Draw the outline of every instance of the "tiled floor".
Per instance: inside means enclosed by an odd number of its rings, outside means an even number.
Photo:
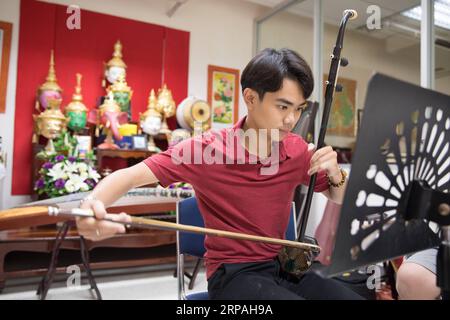
[[[104,300],[177,300],[177,279],[173,277],[174,266],[163,266],[158,268],[150,267],[121,270],[95,271],[94,275]],[[78,300],[95,299],[95,295],[89,290],[89,286],[86,278],[82,276],[81,285],[78,287],[70,287],[66,286],[69,275],[59,275],[49,291],[47,299],[52,300]],[[0,300],[9,300],[13,299],[28,300],[37,300],[36,289],[40,279],[38,278],[29,278],[27,279],[19,279],[7,280],[5,289],[0,295]],[[193,291],[188,292],[205,291],[207,286],[206,277],[203,269],[198,275]],[[187,289],[187,279],[186,277],[186,291]]]

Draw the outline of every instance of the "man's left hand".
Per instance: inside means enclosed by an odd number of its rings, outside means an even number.
[[[333,150],[332,146],[326,146],[314,152],[315,146],[312,144],[308,144],[308,151],[314,153],[311,158],[310,164],[310,168],[308,171],[308,175],[312,175],[320,171],[325,170],[330,178],[335,176],[340,178],[340,170],[337,159],[337,152]]]

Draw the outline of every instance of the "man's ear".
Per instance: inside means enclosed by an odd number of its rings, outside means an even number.
[[[245,88],[243,92],[243,96],[244,100],[247,105],[248,109],[251,110],[258,104],[259,100],[259,98],[257,92],[249,88]]]

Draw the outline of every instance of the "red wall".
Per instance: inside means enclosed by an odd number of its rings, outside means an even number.
[[[69,30],[66,26],[66,20],[71,15],[66,13],[67,7],[30,0],[21,0],[17,88],[14,137],[13,176],[12,195],[30,194],[31,186],[31,173],[33,113],[37,88],[44,82],[48,72],[50,52],[53,48],[55,55],[56,73],[59,85],[63,88],[63,107],[69,103],[75,86],[75,73],[83,74],[82,86],[84,102],[89,108],[95,107],[99,98],[106,92],[101,86],[103,71],[103,62],[107,62],[112,56],[114,43],[119,39],[123,46],[123,59],[127,65],[127,82],[134,92],[132,99],[132,117],[135,122],[140,112],[145,111],[149,92],[153,87],[157,91],[162,85],[162,76],[164,67],[164,81],[172,91],[175,101],[179,104],[187,95],[189,48],[189,33],[160,26],[83,10],[81,12],[81,30]],[[175,119],[169,119],[169,127],[176,128]]]

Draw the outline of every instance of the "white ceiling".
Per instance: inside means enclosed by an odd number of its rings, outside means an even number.
[[[338,25],[344,9],[354,9],[361,15],[366,15],[366,10],[369,5],[374,4],[378,5],[381,10],[381,14],[382,18],[397,14],[403,11],[416,6],[420,4],[420,0],[376,0],[372,1],[362,0],[324,0],[324,14],[325,22]],[[300,15],[312,17],[314,10],[314,5],[313,0],[304,1],[300,0],[298,4],[293,5],[289,11]],[[267,7],[272,8],[281,3],[285,0],[245,0],[247,1],[259,4]],[[356,27],[349,25],[351,29]]]
[[[403,25],[414,30],[420,31],[420,25],[417,21],[401,16],[400,13],[421,4],[421,0],[328,0],[323,0],[324,16],[325,23],[333,25],[339,25],[342,16],[342,12],[346,9],[353,9],[357,11],[359,16],[359,20],[347,25],[348,29],[367,30],[365,27],[367,18],[370,16],[366,11],[369,5],[376,5],[380,7],[381,11],[381,18],[383,22],[388,21]],[[298,3],[294,4],[287,9],[288,12],[302,16],[313,17],[314,7],[314,0],[299,0]],[[386,38],[401,31],[398,27],[383,25],[383,29],[378,32],[370,32],[372,36],[379,38]],[[246,1],[258,4],[270,8],[272,8],[286,0],[244,0]],[[436,37],[446,38],[450,42],[450,30],[448,30],[436,27]],[[407,32],[403,29],[403,33]]]
[[[325,23],[338,26],[342,16],[342,12],[346,9],[355,9],[358,13],[359,19],[352,23],[347,25],[347,28],[363,33],[372,37],[385,40],[386,51],[395,52],[399,54],[406,55],[418,52],[420,43],[420,23],[411,19],[401,16],[400,13],[404,11],[420,4],[421,0],[323,0],[324,19]],[[450,49],[440,46],[436,46],[436,77],[447,76],[450,72]],[[368,30],[366,27],[366,21],[369,15],[366,11],[368,6],[373,4],[378,5],[381,10],[381,15],[383,27],[379,30]],[[313,18],[314,8],[314,0],[300,0],[286,10],[289,12],[301,16]],[[286,0],[244,0],[268,7],[268,11]],[[450,31],[436,27],[435,32],[435,37],[450,42]],[[410,50],[413,48],[417,50]]]
[[[353,9],[357,11],[360,17],[367,17],[366,11],[368,6],[372,4],[380,6],[382,19],[395,15],[403,11],[416,6],[420,4],[420,0],[376,0],[372,1],[364,0],[323,0],[324,16],[325,23],[336,25],[339,25],[343,10],[348,9]],[[299,3],[295,4],[289,8],[289,12],[304,16],[313,17],[314,5],[313,0],[308,0],[304,1],[300,0]],[[271,8],[285,1],[283,0],[245,0],[247,1],[265,6]],[[348,25],[348,28],[357,28],[362,25],[353,23]],[[367,19],[360,19],[360,21],[364,21]]]

